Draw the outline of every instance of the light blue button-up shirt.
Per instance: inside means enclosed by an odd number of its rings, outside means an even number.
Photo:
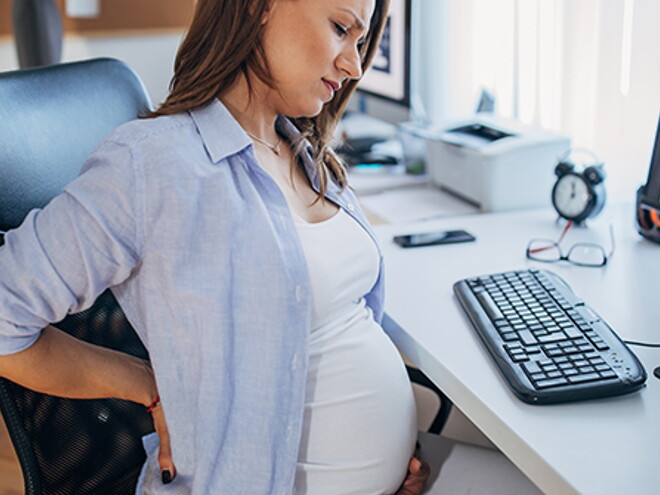
[[[155,453],[150,451],[141,486],[143,493],[243,494],[287,494],[292,490],[302,423],[311,307],[310,284],[305,260],[287,203],[277,184],[258,166],[251,140],[219,101],[188,113],[132,122],[121,127],[99,146],[83,167],[83,173],[43,210],[31,211],[20,228],[7,234],[0,252],[0,354],[14,353],[33,344],[42,328],[88,306],[109,286],[149,351],[169,427],[177,476],[172,484],[162,486]],[[353,194],[332,184],[327,195],[372,234]],[[377,321],[382,317],[382,271],[376,284],[365,298]],[[278,119],[278,131],[292,137],[297,131],[287,119]],[[311,181],[317,188],[318,178],[308,155],[304,163]]]

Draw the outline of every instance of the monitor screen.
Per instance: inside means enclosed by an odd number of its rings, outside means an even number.
[[[647,182],[645,188],[645,197],[647,201],[655,206],[660,207],[660,121],[659,121],[656,133]]]
[[[406,106],[410,106],[410,52],[411,0],[392,0],[389,14],[378,50],[371,67],[364,75],[358,87],[360,92],[379,97]]]

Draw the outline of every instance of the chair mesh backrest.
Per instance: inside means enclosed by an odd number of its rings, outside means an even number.
[[[106,135],[119,125],[135,118],[150,105],[140,79],[123,63],[108,58],[88,61],[0,74],[0,229],[6,230],[17,227],[30,209],[43,206],[77,175],[86,157]],[[150,417],[141,405],[119,400],[69,400],[32,392],[7,380],[0,380],[0,407],[23,469],[27,494],[133,494],[138,474],[145,457],[140,438],[154,429]],[[147,358],[147,352],[110,293],[106,290],[89,310],[68,317],[55,326],[83,340]]]
[[[137,477],[145,458],[140,438],[154,429],[150,417],[142,405],[120,400],[76,400],[59,398],[30,391],[4,379],[2,394],[6,394],[14,407],[33,451],[41,489],[34,493],[70,495],[75,494],[134,494]],[[128,323],[111,293],[107,290],[90,309],[68,317],[56,326],[62,330],[86,341],[130,353],[147,359],[147,352]]]

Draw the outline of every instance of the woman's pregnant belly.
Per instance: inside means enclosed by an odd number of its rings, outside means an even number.
[[[405,476],[416,438],[416,410],[410,384],[401,357],[390,340],[363,305],[357,305],[348,320],[344,319],[340,324],[330,323],[312,332],[310,340],[309,366],[303,431],[296,476],[295,493],[315,495],[368,494],[380,495],[395,492]]]

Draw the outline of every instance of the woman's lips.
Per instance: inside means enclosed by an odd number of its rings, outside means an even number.
[[[324,84],[325,84],[329,91],[331,97],[341,88],[340,84],[331,80],[323,79]]]

